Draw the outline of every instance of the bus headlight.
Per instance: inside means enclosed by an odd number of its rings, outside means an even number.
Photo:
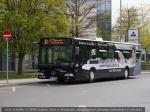
[[[39,72],[38,75],[45,75],[41,72]]]
[[[74,77],[74,74],[70,73],[68,73],[63,76],[67,77]]]
[[[78,72],[78,69],[75,69],[75,72]]]

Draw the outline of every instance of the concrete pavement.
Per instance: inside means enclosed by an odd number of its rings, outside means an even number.
[[[145,112],[150,112],[150,74],[143,74],[127,80],[122,80],[118,79],[118,80],[99,81],[94,83],[88,83],[66,84],[62,84],[53,82],[49,82],[30,84],[21,85],[6,87],[1,87],[0,90],[0,107],[145,107]],[[82,110],[85,111],[87,110]]]

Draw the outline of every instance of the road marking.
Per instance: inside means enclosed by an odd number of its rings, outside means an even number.
[[[16,91],[16,87],[14,85],[12,88],[13,93],[14,92]]]
[[[83,90],[82,93],[88,93],[88,90]]]
[[[0,88],[0,93],[10,92],[9,91],[9,89],[7,88]]]
[[[2,93],[6,92],[10,92],[10,91],[14,93],[16,92],[16,87],[14,86],[7,88],[0,88],[0,92]]]
[[[4,93],[9,91],[0,91],[0,93]]]
[[[47,87],[50,87],[49,83],[48,85],[47,83]]]
[[[88,107],[85,105],[80,105],[77,107]]]

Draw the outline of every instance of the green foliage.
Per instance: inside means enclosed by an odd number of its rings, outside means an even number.
[[[122,16],[121,20],[119,16],[118,21],[115,27],[116,27],[115,31],[119,33],[120,33],[120,29],[121,31],[121,32],[124,36],[125,34],[127,38],[128,34],[128,30],[130,29],[134,29],[137,28],[140,21],[139,18],[139,13],[137,8],[133,7],[129,8],[126,8],[122,9]],[[120,26],[121,23],[121,28]]]
[[[13,0],[9,0],[5,2],[7,12],[5,13],[5,17],[4,21],[6,28],[7,29],[11,30],[11,31],[13,35],[13,41],[16,45],[16,51],[20,53],[27,53],[25,52],[29,51],[29,46],[31,46],[33,41],[37,41],[38,38],[44,35],[44,36],[55,35],[64,36],[68,35],[69,30],[66,16],[63,14],[59,14],[50,10],[50,8],[62,8],[63,5],[58,2],[58,0],[46,0],[48,1],[42,0],[16,0],[18,1]]]
[[[9,73],[9,80],[16,79],[24,79],[33,78],[37,78],[37,73],[25,73],[22,75],[21,76],[16,74],[17,73]],[[6,73],[1,73],[0,78],[0,80],[6,80]]]
[[[2,0],[0,0],[0,50],[4,49],[4,39],[3,41],[2,36],[4,28],[3,22],[5,10],[4,9],[4,1]]]
[[[18,0],[3,0],[5,1],[5,4],[2,4],[3,2],[1,2],[0,6],[2,14],[1,13],[0,19],[0,23],[4,25],[1,26],[5,26],[5,30],[6,29],[12,30],[11,31],[13,35],[14,41],[17,46],[17,51],[21,52],[25,52],[26,50],[25,51],[26,46],[29,47],[29,43],[36,40],[41,36],[57,35],[62,36],[67,36],[69,32],[69,26],[67,18],[64,13],[57,13],[57,10],[54,9],[56,9],[60,10],[65,13],[66,9],[64,1],[64,0]],[[6,13],[2,12],[2,5],[4,6],[5,5],[5,12]],[[24,47],[22,48],[21,50],[20,45]],[[0,30],[2,32],[4,29],[4,28]],[[3,13],[3,17],[2,15]]]
[[[45,35],[50,36],[61,36],[59,37],[63,36],[61,37],[65,36],[64,37],[69,35],[69,31],[70,29],[68,20],[66,14],[67,9],[66,11],[66,9],[65,0],[48,0],[43,2],[46,2],[43,4],[47,4],[45,6],[45,10],[46,14],[48,14],[47,18],[44,19],[46,19],[43,24],[46,26],[45,29],[42,29],[45,31]]]
[[[146,51],[150,50],[150,17],[149,13],[146,13],[150,11],[150,5],[149,7],[148,5],[149,8],[141,7],[140,10],[141,15],[141,19],[139,25],[140,23],[140,29],[139,27],[140,31],[140,42],[142,46],[142,49],[143,47]]]
[[[142,46],[142,48],[144,48],[146,50],[150,49],[150,33],[149,29],[145,28],[142,28],[140,31],[141,36],[140,34],[141,39],[140,37],[140,42]]]
[[[40,37],[53,35],[58,36],[68,36],[69,32],[69,24],[66,15],[64,14],[66,11],[65,1],[63,0],[1,0],[0,5],[0,31],[1,35],[4,30],[10,30],[12,33],[13,40],[12,41],[14,47],[14,51],[19,54],[19,55],[24,57],[25,54],[34,51],[33,48],[32,42],[37,41],[38,41]],[[61,13],[58,13],[59,10],[61,10]],[[1,45],[2,41],[0,41]]]
[[[122,31],[124,35],[125,34],[127,38],[128,32],[129,29],[134,29],[137,25],[137,20],[138,22],[137,17],[138,13],[137,15],[137,9],[133,7],[129,9],[125,9],[122,14],[122,29],[123,27]]]
[[[127,38],[128,34],[128,30],[131,29],[139,29],[140,33],[140,42],[142,46],[142,48],[147,49],[145,50],[150,49],[150,27],[149,29],[150,24],[150,20],[149,16],[150,17],[147,12],[148,12],[143,6],[143,8],[139,10],[138,8],[132,7],[131,8],[127,9],[129,8],[123,9],[122,13],[121,26],[122,24],[121,30],[122,28],[122,34],[125,34]],[[120,18],[118,18],[118,22],[115,27],[115,31],[114,31],[116,35],[118,33],[119,36],[120,30]],[[142,10],[146,10],[145,12]]]

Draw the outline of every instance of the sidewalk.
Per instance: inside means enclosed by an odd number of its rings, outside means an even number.
[[[47,81],[51,81],[53,79],[39,79],[35,78],[32,78],[28,79],[16,79],[8,80],[8,85],[6,80],[0,80],[0,87],[11,86],[19,85],[28,84],[36,83],[41,82]]]
[[[150,74],[150,71],[142,71],[141,74]]]

